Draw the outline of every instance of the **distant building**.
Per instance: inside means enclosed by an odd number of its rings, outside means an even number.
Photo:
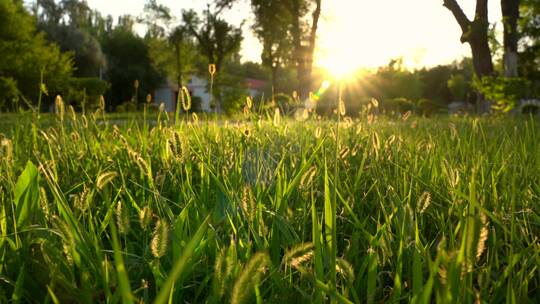
[[[208,91],[208,80],[197,76],[192,76],[186,86],[191,94],[192,98],[200,100],[200,108],[195,110],[206,112],[211,112],[212,110],[210,103],[211,99],[210,93]],[[176,110],[176,105],[178,93],[178,86],[173,82],[169,80],[161,85],[159,88],[154,91],[154,102],[157,106],[164,102],[166,111],[173,112]],[[246,94],[253,97],[260,96],[268,84],[262,80],[247,78],[249,79],[245,79]]]
[[[168,81],[161,84],[154,92],[154,96],[153,98],[154,102],[158,107],[162,103],[164,103],[167,112],[174,112],[176,108],[176,97],[178,93],[178,86],[170,81]]]

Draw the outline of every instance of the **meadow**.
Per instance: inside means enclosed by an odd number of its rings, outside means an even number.
[[[128,119],[120,125],[101,111],[86,115],[63,110],[55,116],[20,114],[4,117],[0,126],[0,303],[236,303],[536,303],[540,302],[540,154],[538,121],[525,117],[500,117],[442,116],[433,118],[363,115],[357,119],[330,120],[301,115],[295,119],[274,114],[260,115],[247,112],[241,122],[216,120],[160,113],[149,119]]]

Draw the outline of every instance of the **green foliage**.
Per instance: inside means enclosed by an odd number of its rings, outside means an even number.
[[[520,75],[537,82],[540,80],[540,29],[540,6],[539,2],[535,0],[521,0],[520,13],[521,17],[519,21],[519,31],[521,36],[519,58],[519,71]]]
[[[28,162],[24,170],[19,177],[16,184],[14,194],[15,214],[17,230],[24,227],[26,223],[31,217],[35,217],[36,210],[38,206],[39,192],[38,175],[38,171],[34,164],[30,162]]]
[[[220,79],[221,93],[222,102],[223,110],[228,114],[232,114],[241,112],[245,104],[247,96],[248,96],[246,92],[247,88],[245,84],[245,77],[242,75],[237,75],[230,73],[224,73]]]
[[[17,100],[20,93],[17,85],[17,81],[10,77],[0,77],[0,110],[14,109],[12,108],[15,104],[14,100]]]
[[[43,34],[36,33],[35,25],[30,15],[25,10],[21,1],[0,0],[0,59],[0,75],[9,75],[9,84],[4,80],[4,85],[11,87],[10,92],[1,94],[1,98],[9,98],[14,93],[19,93],[30,101],[36,101],[39,93],[39,86],[43,74],[43,80],[51,94],[59,93],[66,89],[73,70],[72,59],[71,55],[61,53],[58,47],[47,42]],[[13,101],[3,99],[0,103],[4,103]],[[12,88],[15,83],[17,87],[17,92]]]
[[[480,81],[476,81],[475,85],[478,89],[486,98],[494,103],[493,108],[498,111],[507,112],[513,109],[517,104],[519,100],[529,96],[531,89],[531,85],[530,81],[524,78],[512,77],[483,77]]]
[[[456,74],[451,76],[447,83],[448,88],[451,92],[452,96],[458,101],[464,101],[465,99],[466,93],[469,87],[469,85],[465,78],[462,74]]]
[[[105,302],[236,303],[327,303],[379,303],[394,298],[405,302],[426,303],[434,301],[467,303],[479,300],[497,303],[505,302],[509,291],[518,303],[533,302],[539,296],[538,249],[535,238],[539,233],[538,205],[540,201],[540,149],[536,121],[499,117],[474,118],[446,117],[430,120],[413,115],[406,119],[365,118],[338,125],[334,121],[309,118],[301,122],[281,118],[274,123],[252,112],[239,125],[201,117],[196,123],[191,116],[182,116],[178,126],[163,115],[146,122],[139,116],[66,116],[65,121],[46,115],[35,125],[27,115],[8,116],[0,125],[0,209],[0,302],[41,303]]]
[[[109,87],[108,83],[98,78],[73,78],[70,82],[68,94],[66,95],[64,99],[77,108],[82,108],[90,110],[98,107],[101,96],[103,96]]]
[[[404,113],[408,111],[415,111],[416,107],[415,102],[405,98],[395,98],[391,99],[387,99],[382,102],[381,103],[381,108],[387,113],[395,112],[396,113]]]
[[[135,104],[143,104],[147,94],[152,92],[163,80],[163,76],[156,68],[153,64],[149,48],[144,39],[138,36],[129,29],[129,25],[119,25],[111,32],[106,35],[103,40],[103,49],[108,59],[107,80],[112,86],[107,99],[111,107],[114,108],[124,101],[133,100]],[[138,80],[140,87],[135,88],[134,83]]]
[[[534,237],[540,233],[538,216],[540,151],[536,121],[498,117],[425,119],[412,115],[408,120],[366,119],[343,124],[337,130],[335,122],[310,118],[301,122],[283,119],[275,124],[253,113],[247,115],[248,123],[238,125],[184,116],[178,125],[162,116],[150,127],[138,117],[113,116],[115,127],[104,116],[66,117],[65,121],[46,116],[35,126],[26,114],[11,117],[19,123],[1,121],[0,169],[0,301],[25,303],[166,302],[221,303],[226,302],[299,303],[380,303],[396,297],[406,302],[428,303],[436,299],[466,303],[478,300],[504,303],[510,290],[517,303],[532,302],[538,297],[538,249]]]

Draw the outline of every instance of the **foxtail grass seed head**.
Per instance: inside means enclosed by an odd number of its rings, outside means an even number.
[[[39,197],[40,206],[46,219],[49,220],[50,216],[49,207],[49,202],[47,196],[47,194],[45,188],[41,187],[38,189],[40,190]]]
[[[210,75],[213,76],[216,74],[216,65],[214,64],[209,64],[208,69]]]
[[[344,118],[345,127],[348,128],[352,127],[354,123],[352,119],[352,118],[347,116],[347,117]]]
[[[380,140],[378,135],[375,131],[372,136],[372,146],[375,151],[379,151],[380,147]]]
[[[118,229],[119,233],[125,235],[129,233],[130,227],[130,216],[129,209],[122,200],[119,200],[116,207],[116,216]]]
[[[346,159],[350,152],[350,148],[346,146],[347,147],[342,148],[339,153],[340,159]]]
[[[79,195],[75,197],[75,205],[82,213],[86,212],[89,208],[91,198],[90,189],[86,186],[84,186],[83,190]]]
[[[241,131],[242,135],[246,137],[247,138],[251,137],[251,133],[252,133],[249,127],[247,126],[241,129],[243,130]]]
[[[303,188],[307,188],[313,181],[317,173],[317,167],[315,166],[311,166],[302,176],[300,182],[300,186]]]
[[[186,86],[182,86],[181,93],[183,97],[182,98],[182,106],[185,112],[189,111],[191,108],[192,103],[191,96],[189,90]]]
[[[62,121],[64,120],[65,110],[65,105],[63,100],[61,96],[59,95],[57,95],[55,101],[56,114],[60,121]]]
[[[77,119],[76,113],[73,106],[71,105],[68,106],[68,111],[71,119],[72,121],[76,121]]]
[[[152,102],[152,96],[151,94],[147,94],[146,98],[146,102],[147,104],[151,104]]]
[[[85,114],[82,114],[81,118],[82,122],[84,128],[88,128],[88,122],[87,118]]]
[[[373,98],[371,99],[371,103],[374,108],[378,108],[379,107],[379,103],[377,99]]]
[[[140,84],[139,80],[137,78],[134,82],[134,88],[137,90],[139,88]]]
[[[109,172],[105,172],[99,175],[97,179],[96,180],[96,185],[99,190],[101,190],[116,177],[118,176],[118,173],[111,171]]]
[[[489,223],[487,217],[484,213],[481,213],[480,217],[482,225],[480,232],[480,234],[477,247],[476,258],[478,261],[486,249],[486,243],[488,238],[489,230]]]
[[[404,121],[407,121],[411,115],[413,113],[410,111],[405,112],[402,116],[402,120]]]
[[[241,207],[244,213],[248,219],[249,219],[252,223],[254,219],[257,211],[256,207],[256,203],[254,199],[252,191],[250,187],[251,186],[246,185],[243,189],[242,197],[241,202]]]
[[[160,219],[156,224],[153,234],[151,242],[151,250],[152,254],[155,258],[159,258],[163,257],[166,253],[168,248],[169,228],[168,224],[164,221]]]
[[[152,218],[152,211],[149,206],[144,206],[139,212],[139,223],[144,232],[145,231],[149,228]]]
[[[318,140],[321,137],[322,133],[322,129],[321,127],[317,127],[315,131],[315,136]]]
[[[296,101],[299,97],[298,93],[297,91],[293,91],[292,94],[292,98]]]
[[[199,120],[199,118],[197,114],[198,113],[193,112],[192,115],[192,120],[194,124],[198,124]]]
[[[103,95],[100,95],[99,102],[99,108],[101,111],[105,111],[106,103],[105,104],[105,99]]]
[[[354,269],[352,265],[346,260],[342,258],[338,258],[337,260],[336,269],[337,273],[341,275],[344,279],[346,281],[350,283],[353,283],[355,279]]]
[[[339,113],[341,116],[345,116],[346,114],[346,109],[345,104],[343,100],[340,100],[339,103]]]
[[[425,212],[431,203],[431,195],[430,193],[426,191],[420,197],[418,201],[417,208],[417,212],[421,214]]]
[[[274,112],[273,123],[274,126],[276,127],[280,125],[281,121],[281,116],[279,108],[276,108]]]
[[[181,136],[179,132],[173,131],[171,138],[169,138],[168,143],[168,148],[170,153],[173,157],[179,161],[184,161],[188,158],[188,154],[189,144],[184,136]]]
[[[253,105],[253,101],[251,96],[247,96],[246,99],[246,105],[248,109],[252,109]]]
[[[6,161],[11,162],[13,159],[13,144],[11,140],[7,138],[3,138],[1,141],[2,153]]]
[[[141,156],[139,155],[137,156],[136,157],[136,161],[138,166],[142,173],[148,177],[148,179],[153,180],[153,176],[151,168],[147,161]]]
[[[313,251],[314,245],[311,243],[304,243],[295,246],[285,252],[283,259],[283,264],[294,268],[298,268],[304,263],[310,260],[313,256]]]
[[[231,304],[236,304],[245,303],[253,290],[253,286],[259,282],[261,274],[265,271],[265,269],[270,263],[270,259],[267,253],[256,253],[243,268],[233,287],[231,297]]]
[[[223,248],[217,256],[215,262],[214,266],[214,270],[213,285],[214,291],[220,299],[225,293],[226,281],[227,279],[225,271],[226,271],[226,260],[225,256],[226,252]]]
[[[165,103],[161,102],[159,106],[159,112],[161,113],[165,112]]]

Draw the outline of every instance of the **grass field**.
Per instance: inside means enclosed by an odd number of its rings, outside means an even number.
[[[338,130],[335,121],[311,119],[300,121],[277,117],[260,120],[255,115],[242,124],[206,121],[185,117],[177,125],[160,115],[154,127],[140,119],[116,126],[102,114],[84,116],[67,114],[34,120],[30,115],[9,116],[1,125],[0,184],[0,303],[379,303],[383,302],[446,303],[540,303],[540,154],[538,122],[528,118],[414,117],[344,119]]]

